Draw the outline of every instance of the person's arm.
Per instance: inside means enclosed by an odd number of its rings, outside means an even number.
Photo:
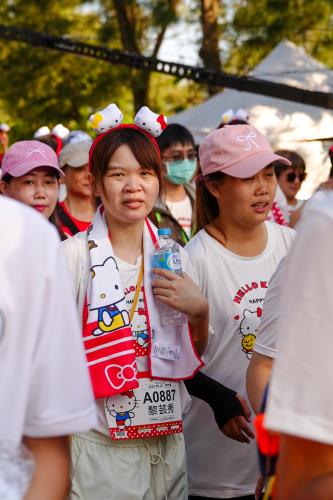
[[[155,294],[156,299],[186,314],[191,327],[193,341],[199,355],[203,353],[208,341],[208,332],[209,312],[208,303],[197,286],[184,271],[181,277],[170,271],[158,268],[152,270],[155,275],[159,275],[163,279],[154,279],[152,283],[154,296]]]
[[[46,438],[38,438],[24,437],[23,442],[32,454],[35,462],[35,470],[27,493],[23,500],[66,500],[70,486],[70,462],[69,439],[66,435],[62,437]]]
[[[253,439],[254,435],[248,424],[250,420],[250,411],[244,399],[239,394],[203,373],[199,371],[193,378],[184,381],[186,387],[190,395],[194,396],[204,401],[209,404],[213,411],[215,420],[220,430],[228,437],[237,441],[249,443],[249,438]]]
[[[208,331],[209,327],[208,310],[208,303],[204,298],[202,303],[198,308],[192,315],[188,315],[188,319],[191,326],[191,332],[194,345],[199,356],[203,354],[208,341]]]
[[[271,373],[273,363],[273,359],[267,356],[258,353],[254,351],[247,369],[246,378],[246,385],[248,397],[253,410],[256,414],[260,413],[260,409],[264,392],[269,380]]]
[[[299,500],[325,500],[333,498],[333,446],[284,434],[281,437],[281,445],[277,473],[277,493],[276,500],[284,500],[288,499]]]

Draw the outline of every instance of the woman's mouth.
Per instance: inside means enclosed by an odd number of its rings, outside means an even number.
[[[132,209],[136,209],[141,207],[143,203],[143,201],[141,200],[128,200],[122,203],[128,207],[128,208]]]
[[[267,202],[258,202],[256,203],[251,205],[251,206],[254,210],[256,213],[261,214],[266,212],[269,206],[269,203]]]
[[[34,205],[33,208],[41,212],[42,212],[48,207],[45,205]]]

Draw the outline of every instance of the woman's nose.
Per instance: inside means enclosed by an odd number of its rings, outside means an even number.
[[[135,176],[133,176],[129,178],[128,177],[127,182],[125,188],[126,189],[132,191],[134,191],[140,189],[140,184],[139,179]]]
[[[264,179],[259,178],[256,190],[256,194],[262,194],[267,192],[268,190],[268,185],[266,180]]]
[[[35,198],[45,198],[46,196],[46,191],[45,186],[41,185],[37,185],[39,186],[36,186],[35,195],[34,193]]]

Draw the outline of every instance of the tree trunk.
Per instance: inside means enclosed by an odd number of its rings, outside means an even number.
[[[127,51],[133,53],[141,54],[140,39],[140,34],[137,24],[138,6],[136,1],[132,0],[112,0],[116,14],[123,47]],[[149,105],[149,92],[150,76],[151,72],[148,70],[142,70],[132,69],[130,81],[134,102],[134,106],[136,111],[144,105]],[[162,18],[159,27],[151,57],[156,58],[164,38],[165,33],[169,24],[174,20],[177,5],[180,0],[169,0],[169,7],[168,15]]]
[[[219,0],[201,0],[201,14],[202,36],[202,43],[199,54],[206,68],[212,69],[217,71],[221,71],[221,64],[219,48],[219,31],[218,20],[220,4]],[[208,88],[209,95],[213,95],[220,91],[221,88],[210,85]]]

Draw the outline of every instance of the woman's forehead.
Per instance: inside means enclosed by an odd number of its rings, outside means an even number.
[[[55,176],[57,175],[55,169],[51,168],[53,167],[45,166],[41,166],[33,169],[26,173],[23,177],[26,176],[31,175],[36,176],[38,175]]]

